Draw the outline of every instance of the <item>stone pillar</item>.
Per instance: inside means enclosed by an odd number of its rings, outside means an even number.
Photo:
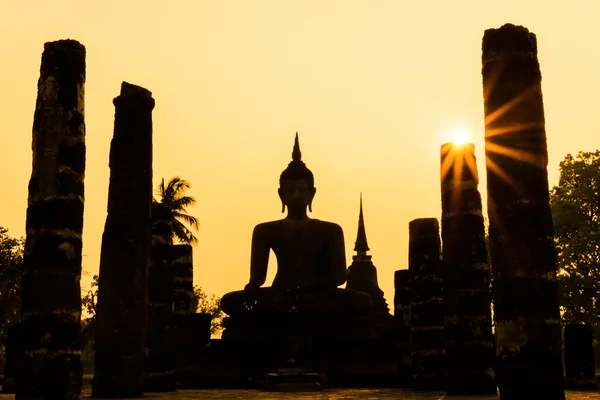
[[[11,394],[16,392],[16,378],[15,380],[16,371],[20,368],[19,363],[23,361],[22,336],[20,330],[22,326],[18,323],[8,327],[7,332],[5,346],[5,355],[4,376],[2,382],[2,394]]]
[[[413,364],[414,390],[445,390],[446,360],[444,334],[443,273],[440,251],[439,225],[437,219],[432,218],[415,219],[409,223],[409,270],[412,278],[410,311],[411,319],[411,344]]]
[[[593,345],[593,331],[591,326],[580,324],[567,324],[564,328],[564,338],[565,344],[564,348],[565,368],[565,387],[569,389],[580,390],[593,390],[597,389],[595,374],[595,359]]]
[[[173,285],[173,295],[174,313],[182,315],[188,315],[195,312],[192,308],[192,303],[194,291],[193,284],[193,250],[191,245],[185,244],[172,245],[172,268],[174,276]]]
[[[412,361],[410,341],[410,280],[410,271],[407,269],[395,271],[394,278],[395,285],[394,308],[394,323],[396,327],[396,349],[398,360],[398,377],[400,386],[412,383]]]
[[[195,352],[191,352],[195,347],[195,342],[199,340],[197,336],[197,332],[193,330],[192,321],[195,315],[192,309],[193,293],[193,253],[192,246],[187,244],[178,244],[171,247],[171,259],[173,275],[173,301],[175,337],[174,350],[174,367],[177,381],[184,379],[184,371],[189,369],[190,366],[199,355]]]
[[[489,273],[482,206],[480,194],[477,188],[478,178],[474,149],[471,143],[462,146],[451,143],[441,145],[442,244],[443,242],[444,290],[446,351],[448,364],[448,394],[467,395],[497,394],[497,390],[493,368],[495,357],[491,318],[491,298]]]
[[[162,392],[175,391],[176,387],[174,368],[174,340],[175,336],[174,327],[173,298],[173,274],[171,249],[173,245],[169,221],[171,211],[160,203],[153,203],[152,210],[152,242],[149,275],[149,292],[148,325],[146,337],[146,353],[144,390],[150,392]]]
[[[561,353],[561,333],[557,282],[556,277],[557,260],[553,240],[553,226],[549,201],[547,170],[547,150],[541,87],[541,75],[538,61],[536,36],[523,27],[506,24],[500,28],[485,30],[482,49],[488,205],[491,259],[492,263],[496,346],[499,362],[496,372],[501,399],[540,398],[547,400],[564,399]]]
[[[80,280],[81,274],[85,160],[86,154],[84,112],[85,47],[73,39],[45,43],[42,57],[33,127],[33,168],[30,181],[26,225],[26,240],[23,264],[24,274],[22,280],[22,332],[24,359],[17,373],[16,399],[72,399],[80,397],[82,376],[81,349],[81,295]]]
[[[148,269],[150,249],[150,210],[152,194],[152,112],[155,103],[149,90],[123,82],[120,95],[113,100],[115,107],[114,135],[111,143],[110,158],[110,178],[108,200],[108,210],[102,242],[98,289],[97,320],[95,339],[95,362],[92,395],[97,398],[118,397],[138,397],[143,395],[144,361],[144,345],[148,299]]]

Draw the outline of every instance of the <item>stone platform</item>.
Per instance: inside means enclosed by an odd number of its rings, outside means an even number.
[[[351,387],[355,388],[372,387],[406,387],[406,377],[399,376],[393,338],[354,341],[324,341],[314,340],[310,344],[298,342],[295,346],[286,343],[260,342],[211,340],[209,347],[203,348],[201,352],[192,356],[195,361],[178,372],[178,378],[182,388],[222,388],[259,389],[265,386],[268,374],[276,372],[278,368],[286,367],[286,359],[295,359],[296,366],[306,368],[319,375],[318,383],[325,388]],[[302,347],[294,350],[294,354],[286,354],[291,347]]]

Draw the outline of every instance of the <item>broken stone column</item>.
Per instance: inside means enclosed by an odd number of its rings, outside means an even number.
[[[410,306],[411,342],[413,366],[414,389],[425,391],[443,390],[445,388],[446,360],[444,334],[443,273],[440,251],[440,241],[438,220],[434,218],[415,219],[409,223],[409,270],[412,278],[410,291],[411,301]]]
[[[595,361],[593,343],[593,331],[591,325],[575,324],[567,324],[564,328],[564,336],[565,344],[564,348],[565,368],[565,387],[569,389],[578,390],[593,390],[597,389],[595,374]]]
[[[482,51],[488,204],[490,248],[493,280],[495,332],[498,363],[496,371],[501,399],[564,399],[561,353],[561,333],[558,292],[556,277],[557,260],[553,240],[553,225],[549,203],[547,168],[548,161],[541,84],[541,75],[538,61],[536,36],[523,27],[506,24],[500,28],[485,30]]]
[[[394,306],[394,324],[396,327],[396,348],[398,363],[398,377],[400,386],[412,384],[412,361],[410,341],[410,280],[410,271],[407,269],[395,271],[394,278],[395,287]]]
[[[459,395],[475,395],[496,394],[497,390],[493,368],[495,356],[491,317],[491,298],[484,222],[480,194],[477,188],[478,177],[473,144],[458,145],[453,143],[447,143],[441,146],[441,178],[443,262],[445,271],[444,280],[444,301],[446,313],[445,325],[446,349],[448,368],[448,394]]]
[[[174,276],[173,285],[173,295],[174,313],[182,315],[188,315],[195,312],[192,307],[194,291],[193,284],[193,250],[191,245],[185,244],[172,245],[172,267]]]
[[[175,351],[174,360],[176,380],[180,379],[185,375],[184,371],[188,369],[192,365],[197,354],[191,351],[195,346],[194,342],[199,340],[197,333],[193,328],[192,321],[195,315],[192,309],[194,292],[193,285],[193,253],[192,246],[187,244],[172,245],[171,250],[173,278],[173,301],[175,337],[174,350]]]
[[[173,287],[172,248],[173,243],[169,224],[171,213],[169,208],[160,203],[153,203],[151,216],[152,224],[152,241],[149,274],[149,294],[148,317],[145,348],[146,353],[144,390],[150,392],[163,392],[176,391],[176,382],[174,370],[175,335],[173,305]]]
[[[108,198],[108,211],[102,241],[99,275],[95,341],[95,362],[92,395],[97,398],[120,397],[138,397],[143,395],[144,361],[144,345],[148,298],[148,270],[150,250],[150,210],[152,194],[152,112],[155,102],[148,89],[122,82],[120,95],[113,100],[115,107],[114,133],[110,153],[110,178]]]
[[[44,43],[33,126],[33,168],[30,181],[26,225],[26,241],[24,253],[22,287],[22,318],[21,331],[24,354],[16,375],[16,399],[72,399],[80,397],[82,376],[81,349],[81,295],[80,280],[81,274],[85,160],[86,156],[84,115],[85,47],[73,39]]]

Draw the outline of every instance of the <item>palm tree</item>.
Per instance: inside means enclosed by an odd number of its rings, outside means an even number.
[[[184,223],[188,224],[192,228],[197,231],[199,227],[198,219],[188,214],[185,208],[195,204],[195,197],[185,195],[185,191],[191,188],[191,184],[187,181],[176,176],[169,180],[167,184],[163,178],[157,189],[157,194],[160,198],[160,202],[153,198],[153,203],[159,203],[165,206],[170,211],[169,224],[172,237],[180,243],[193,245],[197,244],[198,239]]]

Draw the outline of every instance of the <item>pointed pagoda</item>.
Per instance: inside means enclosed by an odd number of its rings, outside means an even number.
[[[377,270],[371,260],[372,256],[367,254],[370,249],[367,242],[362,203],[362,192],[360,198],[360,204],[358,230],[354,250],[357,254],[353,256],[353,262],[349,267],[346,288],[363,292],[369,294],[372,298],[375,321],[377,325],[384,325],[391,324],[393,318],[389,312],[389,308],[385,300],[383,292],[378,285]]]
[[[369,260],[372,258],[365,253],[371,249],[368,246],[364,222],[362,202],[362,192],[360,195],[360,203],[359,220],[357,236],[354,249],[357,253],[357,255],[353,257],[353,260],[357,260],[357,258],[362,258]]]

